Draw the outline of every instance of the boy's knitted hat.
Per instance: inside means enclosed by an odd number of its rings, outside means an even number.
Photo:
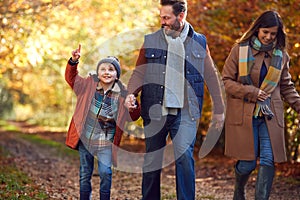
[[[99,66],[103,63],[111,63],[115,68],[117,72],[117,77],[119,80],[121,73],[121,69],[119,61],[117,57],[111,56],[109,56],[103,59],[98,62],[96,72],[98,76],[98,72]]]

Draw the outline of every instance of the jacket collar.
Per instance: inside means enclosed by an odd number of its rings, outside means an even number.
[[[272,56],[273,49],[269,51],[265,52],[262,52],[257,50],[253,48],[251,48],[252,50],[253,56],[255,56],[259,54],[259,53],[263,53],[268,54],[269,57],[273,57]]]
[[[186,22],[189,26],[189,28],[188,37],[192,38],[194,34],[194,30],[191,24],[187,22]]]
[[[110,90],[115,93],[120,93],[121,91],[121,89],[118,83],[116,82],[115,82],[112,89]],[[102,85],[101,87],[97,87],[97,90],[99,90],[103,89]]]

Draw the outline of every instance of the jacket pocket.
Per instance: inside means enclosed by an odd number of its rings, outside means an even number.
[[[161,69],[161,67],[165,67],[164,65],[163,54],[163,50],[159,49],[155,49],[149,48],[150,49],[146,49],[145,53],[145,57],[147,60],[147,73],[150,74],[159,74]]]
[[[161,57],[163,50],[161,49],[147,48],[149,49],[146,49],[145,53],[145,57],[148,59],[155,59]]]
[[[243,123],[244,111],[244,104],[243,100],[234,98],[228,98],[227,104],[227,108],[228,108],[226,112],[226,119],[228,123],[228,124],[235,125],[240,125]]]
[[[194,50],[193,49],[192,54],[195,60],[196,59],[204,59],[206,55],[206,51],[204,50]]]
[[[283,128],[284,126],[284,111],[283,102],[280,100],[273,100],[272,103],[275,116],[276,119],[279,126]]]
[[[186,70],[187,68],[187,73],[194,74],[201,74],[201,76],[203,76],[204,70],[204,59],[206,56],[206,52],[204,51],[199,50],[195,49],[196,50],[192,50],[191,54],[192,55],[187,57],[187,65]]]

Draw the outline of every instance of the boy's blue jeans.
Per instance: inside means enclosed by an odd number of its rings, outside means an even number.
[[[144,157],[142,189],[143,200],[160,200],[160,178],[163,160],[164,148],[166,145],[166,139],[169,132],[173,145],[176,169],[176,185],[177,199],[182,200],[187,199],[191,200],[195,198],[195,180],[194,165],[193,152],[196,135],[197,122],[192,120],[187,109],[181,109],[177,115],[167,115],[160,120],[144,121],[145,127],[144,129],[146,138],[145,140],[146,144],[146,153]]]
[[[259,155],[260,159],[260,165],[269,166],[273,167],[274,165],[274,161],[271,143],[267,127],[265,120],[265,118],[254,118],[253,116],[253,127],[254,145],[255,155],[256,159]],[[256,160],[248,161],[243,160],[239,160],[237,163],[236,167],[239,173],[242,174],[250,174],[256,167]]]
[[[79,144],[80,166],[80,194],[85,194],[80,196],[89,196],[89,198],[91,198],[92,190],[91,182],[91,178],[93,173],[94,165],[94,156],[85,148],[84,144],[80,141],[79,140]],[[112,155],[112,151],[111,146],[106,146],[97,152],[98,170],[100,177],[100,193],[109,195],[110,193],[112,181],[111,159]],[[86,199],[81,197],[80,199]]]

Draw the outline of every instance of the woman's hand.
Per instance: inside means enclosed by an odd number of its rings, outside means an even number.
[[[263,102],[264,101],[268,98],[269,95],[265,92],[263,90],[259,90],[259,92],[257,98],[258,100]]]
[[[77,62],[79,60],[80,56],[81,44],[79,44],[78,49],[76,49],[72,51],[72,60],[73,62]]]

